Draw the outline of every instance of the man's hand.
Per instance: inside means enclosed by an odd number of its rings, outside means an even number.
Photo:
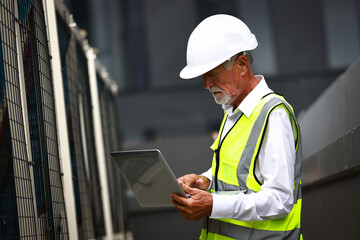
[[[213,202],[213,198],[210,193],[196,188],[192,188],[188,186],[181,181],[180,184],[186,193],[190,195],[190,198],[185,198],[180,196],[176,194],[172,194],[172,202],[179,211],[184,218],[190,221],[196,221],[204,217],[212,215],[211,214]]]
[[[210,180],[204,176],[193,174],[188,174],[178,178],[178,183],[182,182],[186,185],[191,187],[192,188],[196,188],[205,190],[208,189],[210,182]]]

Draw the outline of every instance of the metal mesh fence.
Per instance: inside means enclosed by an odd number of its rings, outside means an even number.
[[[98,167],[96,155],[95,138],[94,134],[92,110],[90,90],[88,70],[86,57],[83,51],[80,50],[81,46],[77,45],[78,79],[80,83],[79,87],[80,89],[80,93],[79,98],[81,101],[80,108],[81,106],[80,113],[82,126],[83,140],[86,144],[83,145],[85,146],[84,153],[86,154],[85,161],[86,170],[89,187],[89,193],[91,197],[91,203],[94,225],[96,226],[94,230],[95,232],[95,236],[98,237],[105,235],[104,215],[103,211],[101,194],[100,180],[98,171]]]
[[[68,226],[64,200],[58,143],[53,83],[45,17],[41,0],[0,0],[0,7],[0,239],[69,239]],[[57,20],[65,101],[65,105],[69,142],[78,232],[78,239],[100,239],[106,234],[101,191],[108,191],[101,189],[96,149],[92,105],[89,82],[87,58],[81,44],[59,13],[57,13]],[[120,174],[112,163],[109,154],[110,150],[117,149],[118,145],[115,117],[115,101],[114,97],[101,80],[102,87],[99,91],[101,102],[105,143],[113,225],[115,233],[124,232],[122,201],[123,200]]]
[[[125,199],[124,194],[124,182],[122,178],[120,173],[111,158],[110,152],[115,151],[120,149],[120,143],[117,136],[116,108],[116,104],[115,97],[110,90],[110,89],[105,86],[104,82],[99,74],[97,74],[98,91],[99,95],[103,134],[106,163],[106,166],[108,170],[107,174],[109,186],[111,208],[112,210],[112,215],[113,229],[114,233],[125,232],[125,224],[126,216],[124,216],[124,203]]]
[[[71,30],[62,17],[58,14],[57,19],[63,79],[65,100],[69,138],[75,199],[79,237],[81,239],[99,238],[105,235],[105,228],[99,176],[97,163],[94,132],[93,131],[93,122],[87,60],[82,49]]]
[[[36,238],[36,233],[34,209],[34,200],[32,196],[32,187],[27,154],[21,104],[18,62],[16,44],[16,36],[15,27],[16,21],[14,13],[15,8],[14,1],[10,0],[0,1],[0,107],[0,239],[18,239],[22,237],[25,239],[32,239]]]
[[[31,155],[32,159],[36,201],[36,214],[38,218],[38,236],[42,239],[66,239],[68,235],[66,216],[59,158],[56,125],[54,99],[53,86],[46,28],[42,2],[41,0],[18,0],[18,6],[23,67],[25,80],[28,120],[30,136]]]
[[[77,73],[75,43],[72,37],[68,37],[67,49],[61,49],[61,54],[65,58],[61,60],[64,61],[63,70],[63,75],[67,120],[72,168],[76,210],[79,236],[80,239],[85,239],[94,238],[94,233],[93,229],[91,207],[89,200],[90,196],[86,184],[86,175],[84,165],[84,159],[81,138],[79,112],[78,91],[76,78]],[[64,37],[59,36],[61,42]]]

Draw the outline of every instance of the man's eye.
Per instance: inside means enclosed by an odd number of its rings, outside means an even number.
[[[212,77],[216,77],[217,74],[214,72],[212,72],[208,74],[210,75],[208,76]]]

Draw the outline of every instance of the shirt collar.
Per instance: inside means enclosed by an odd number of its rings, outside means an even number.
[[[257,105],[260,100],[266,95],[273,92],[268,86],[263,76],[261,75],[257,75],[255,76],[259,82],[253,90],[247,95],[234,112],[232,110],[232,106],[230,105],[224,105],[222,106],[224,110],[228,115],[229,116],[231,116],[240,112],[242,112],[249,118],[251,114]]]

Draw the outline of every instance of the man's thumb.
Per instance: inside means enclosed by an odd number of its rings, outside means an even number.
[[[196,187],[200,189],[203,189],[204,182],[203,179],[199,178],[196,182]]]

